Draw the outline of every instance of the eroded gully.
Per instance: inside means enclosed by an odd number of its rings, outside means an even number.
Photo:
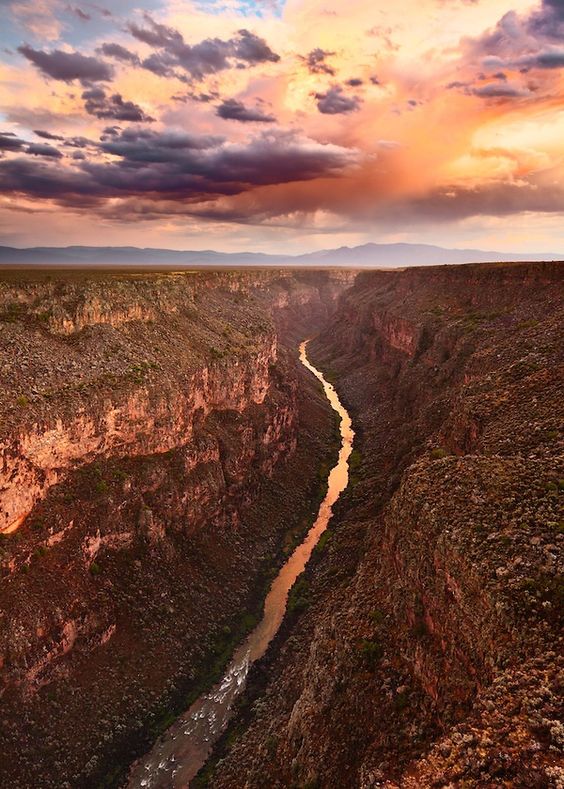
[[[299,349],[301,363],[319,379],[330,404],[340,417],[341,446],[337,463],[330,472],[327,493],[320,506],[316,520],[302,543],[295,549],[274,580],[265,601],[262,619],[237,649],[222,679],[207,693],[201,696],[164,734],[149,753],[133,766],[127,783],[128,789],[185,789],[207,760],[214,744],[225,730],[232,713],[233,702],[244,690],[250,665],[265,654],[267,648],[282,623],[286,608],[289,590],[304,569],[320,537],[327,527],[332,514],[333,506],[348,484],[349,468],[348,464],[354,437],[351,419],[333,387],[307,358],[307,341],[303,341]]]

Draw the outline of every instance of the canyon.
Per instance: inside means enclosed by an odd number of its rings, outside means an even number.
[[[562,707],[562,523],[558,508],[562,489],[562,264],[541,262],[429,267],[390,271],[294,270],[150,272],[3,272],[0,278],[0,533],[0,777],[9,787],[109,787],[123,785],[129,766],[220,676],[235,648],[255,625],[271,580],[313,523],[339,449],[336,422],[317,380],[298,363],[298,344],[309,337],[309,359],[334,385],[356,429],[349,486],[290,596],[285,620],[265,655],[253,665],[232,721],[194,785],[217,787],[363,787],[560,787],[564,786]]]
[[[220,273],[192,274],[5,274],[0,286],[2,380],[0,462],[1,557],[0,672],[2,715],[0,773],[4,786],[111,786],[166,726],[219,673],[236,643],[253,625],[270,578],[313,519],[324,485],[320,470],[336,450],[335,425],[323,395],[302,373],[294,349],[294,334],[301,337],[322,321],[351,274]]]
[[[562,525],[559,498],[562,494],[562,268],[555,264],[465,266],[362,273],[343,295],[329,327],[311,342],[309,353],[315,364],[331,375],[357,430],[351,484],[338,504],[325,541],[299,584],[299,605],[292,607],[272,649],[251,671],[248,692],[239,705],[237,717],[198,784],[215,787],[375,787],[420,789],[426,787],[561,787],[564,781],[562,707]]]

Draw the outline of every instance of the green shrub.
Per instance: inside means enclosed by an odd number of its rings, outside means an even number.
[[[372,665],[379,661],[383,656],[384,652],[380,643],[374,640],[363,640],[360,645],[360,651],[364,659],[371,665]]]
[[[309,585],[307,579],[301,575],[296,581],[290,591],[288,599],[287,609],[289,613],[303,611],[308,607],[310,602],[309,597]]]
[[[434,448],[431,452],[431,457],[433,460],[440,459],[447,457],[448,453],[444,448],[438,447],[440,448]]]
[[[382,611],[378,609],[376,609],[370,613],[370,618],[374,624],[378,625],[382,624],[382,623],[384,619],[384,615]]]
[[[408,703],[408,695],[405,691],[395,695],[394,701],[394,705],[397,711],[400,712],[404,710]]]
[[[362,458],[360,451],[357,449],[353,449],[349,458],[349,466],[352,471],[357,470],[361,464]]]
[[[98,576],[101,572],[101,568],[99,564],[95,562],[92,562],[89,568],[90,573],[94,576]]]
[[[102,478],[95,483],[95,489],[98,494],[102,494],[108,491],[108,485]]]
[[[331,538],[331,531],[325,530],[321,535],[317,543],[316,548],[317,551],[322,552],[325,548],[328,542]]]

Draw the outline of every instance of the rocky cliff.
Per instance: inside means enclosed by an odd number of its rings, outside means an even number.
[[[562,489],[562,268],[557,264],[510,264],[363,273],[343,296],[331,327],[309,346],[315,363],[331,374],[354,419],[357,437],[350,490],[340,502],[328,536],[309,567],[273,649],[255,670],[232,729],[200,783],[216,787],[414,787],[560,787],[564,786],[562,706],[562,523],[558,507]]]
[[[297,370],[294,337],[319,330],[352,274],[269,272],[163,274],[5,273],[0,280],[0,533],[0,693],[2,697],[0,768],[3,784],[15,787],[113,785],[125,767],[219,670],[237,639],[249,628],[271,573],[312,518],[320,489],[319,470],[332,446],[333,420],[319,390]]]

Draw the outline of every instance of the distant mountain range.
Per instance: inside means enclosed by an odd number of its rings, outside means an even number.
[[[104,266],[151,266],[167,268],[178,268],[208,266],[328,266],[351,267],[395,267],[482,262],[553,260],[564,260],[564,253],[537,253],[533,254],[505,253],[471,249],[449,249],[433,245],[404,243],[388,244],[370,243],[355,247],[343,247],[295,256],[272,255],[260,253],[221,253],[210,250],[200,251],[180,251],[154,248],[120,247],[89,247],[85,246],[17,248],[0,246],[0,265],[27,265],[77,267]]]

